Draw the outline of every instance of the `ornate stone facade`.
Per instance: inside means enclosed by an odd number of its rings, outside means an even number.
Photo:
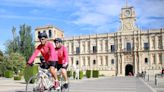
[[[69,62],[69,69],[73,69],[73,65],[78,67],[82,70],[93,69],[100,70],[100,74],[111,76],[115,75],[120,76],[124,76],[129,74],[129,72],[130,72],[135,75],[139,72],[145,71],[150,74],[154,74],[160,72],[163,66],[164,69],[164,29],[159,29],[155,30],[151,29],[147,30],[139,30],[135,24],[136,19],[135,12],[133,7],[126,7],[121,9],[120,20],[121,24],[119,29],[118,32],[109,34],[110,33],[104,34],[96,34],[90,35],[76,36],[68,38],[64,38],[64,45],[68,47],[69,57],[70,55]]]

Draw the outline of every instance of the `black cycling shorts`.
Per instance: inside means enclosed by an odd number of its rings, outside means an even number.
[[[57,70],[61,69],[59,68],[67,69],[68,67],[68,65],[64,67],[63,64],[57,64]]]
[[[57,68],[57,62],[55,61],[49,61],[47,62],[42,62],[40,66],[40,67],[44,69],[48,69],[52,66],[56,68]]]
[[[58,62],[56,61],[50,61],[42,63],[41,68],[48,69],[52,66],[56,68],[57,68],[58,71],[61,67],[62,68],[67,69],[68,67],[68,65],[64,67],[63,64],[58,64]]]
[[[48,67],[52,66],[56,68],[57,68],[57,61],[50,61],[46,62],[48,66]]]

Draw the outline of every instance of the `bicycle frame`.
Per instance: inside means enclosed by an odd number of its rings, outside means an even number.
[[[38,73],[34,76],[31,77],[26,85],[26,92],[30,91],[29,90],[28,87],[31,80],[34,79],[35,79],[35,82],[33,86],[32,87],[34,92],[39,92],[37,91],[42,92],[44,92],[46,90],[51,91],[51,89],[52,89],[54,85],[54,81],[52,76],[48,69],[42,69],[39,65],[38,69]],[[60,76],[60,77],[59,83],[61,88],[62,89],[58,90],[58,92],[62,91],[60,92],[65,92],[63,88],[64,80],[63,76],[61,72],[61,69],[57,71],[57,75]]]
[[[48,71],[50,70],[45,69],[40,68],[42,67],[38,67],[38,73],[34,76],[31,77],[26,85],[26,92],[28,91],[28,87],[31,80],[35,79],[35,84],[34,82],[33,91],[36,92],[34,90],[43,90],[48,89],[46,90],[51,90],[51,89],[53,86],[53,80],[50,72]],[[40,91],[42,92],[44,91]]]

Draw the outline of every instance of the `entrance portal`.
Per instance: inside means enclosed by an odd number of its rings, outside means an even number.
[[[132,76],[133,74],[133,66],[129,64],[127,66],[126,64],[125,71],[125,76]]]

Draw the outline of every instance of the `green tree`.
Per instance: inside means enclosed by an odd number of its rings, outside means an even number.
[[[3,53],[4,52],[0,51],[0,76],[3,76],[3,72],[4,68],[3,63],[4,58]]]
[[[20,26],[20,29],[18,37],[16,34],[16,29],[14,26],[12,29],[13,36],[13,40],[8,40],[5,45],[6,45],[7,49],[6,47],[6,52],[7,54],[16,53],[16,52],[21,53],[25,58],[27,62],[28,59],[31,55],[33,51],[34,47],[33,40],[31,32],[31,26],[28,26],[24,24]]]
[[[33,38],[32,37],[31,30],[31,26],[26,26],[25,24],[20,26],[19,37],[19,45],[20,51],[25,57],[27,62],[28,59],[31,55],[34,49]]]
[[[24,56],[18,53],[11,53],[7,59],[4,63],[5,63],[5,66],[7,70],[11,70],[15,72],[17,75],[18,73],[18,71],[23,70],[25,68],[25,64],[26,64]]]
[[[3,53],[0,49],[0,62],[4,61],[3,60]]]
[[[14,26],[12,29],[13,39],[12,43],[13,47],[12,48],[14,53],[18,52],[19,49],[18,44],[19,40],[17,35],[16,34],[16,28]]]

